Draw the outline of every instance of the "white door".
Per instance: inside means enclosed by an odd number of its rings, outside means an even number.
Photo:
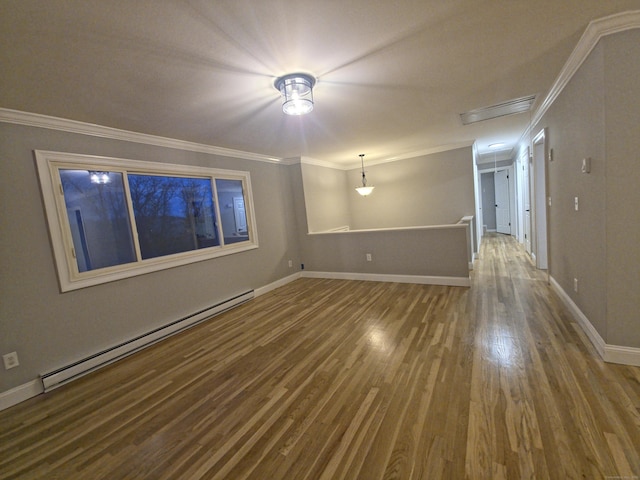
[[[508,170],[504,169],[494,172],[495,196],[496,222],[496,232],[504,234],[511,234],[510,214],[509,179]]]
[[[523,166],[523,203],[524,213],[523,217],[524,237],[524,243],[526,251],[530,256],[532,252],[531,247],[531,211],[530,188],[530,170],[531,166],[530,157],[527,153],[527,158]]]
[[[242,234],[247,232],[247,225],[245,208],[244,201],[244,197],[233,197],[233,204],[234,212],[236,227],[236,233]]]

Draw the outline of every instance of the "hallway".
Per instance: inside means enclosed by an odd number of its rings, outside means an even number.
[[[640,478],[640,368],[603,363],[588,340],[547,284],[545,275],[533,267],[522,248],[508,235],[485,236],[470,288],[338,280],[300,279],[57,390],[0,412],[0,479],[211,479],[403,479]]]

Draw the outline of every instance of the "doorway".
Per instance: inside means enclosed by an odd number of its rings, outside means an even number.
[[[511,234],[510,207],[510,198],[509,194],[510,190],[509,179],[509,173],[507,169],[502,169],[494,172],[495,201],[496,232],[504,234]]]
[[[496,167],[479,172],[479,190],[481,193],[481,210],[483,231],[512,235],[514,230],[512,226],[516,224],[513,218],[515,214],[515,202],[513,186],[510,182],[512,177],[513,166]]]
[[[481,174],[481,182],[482,208],[483,216],[482,218],[484,230],[488,232],[496,232],[495,192],[495,181],[493,172],[486,172]]]
[[[521,170],[521,200],[520,198],[522,226],[521,243],[525,245],[525,250],[529,256],[532,256],[531,227],[531,205],[530,184],[531,186],[530,174],[532,167],[532,157],[528,146],[520,158]]]
[[[548,240],[547,217],[548,200],[547,193],[547,171],[546,160],[548,156],[546,127],[538,133],[533,139],[532,144],[532,162],[530,176],[530,192],[533,193],[531,205],[533,210],[531,220],[531,249],[532,255],[535,259],[536,267],[540,269],[548,269]]]

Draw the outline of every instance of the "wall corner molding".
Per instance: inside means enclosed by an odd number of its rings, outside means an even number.
[[[0,107],[0,122],[41,128],[129,142],[193,152],[278,164],[282,163],[282,159],[265,155],[220,147],[164,137],[134,132],[62,118],[4,108]]]
[[[619,13],[591,21],[588,25],[579,41],[563,67],[547,95],[541,104],[532,116],[529,128],[538,123],[563,90],[597,44],[600,39],[606,36],[632,29],[640,28],[640,10],[632,10]]]

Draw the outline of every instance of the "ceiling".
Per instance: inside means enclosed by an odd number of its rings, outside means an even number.
[[[521,113],[464,126],[459,113],[535,94],[534,110],[542,101],[591,20],[638,7],[638,0],[373,0],[297,0],[196,0],[174,1],[146,0],[1,0],[0,5],[0,107],[53,116],[279,158],[305,157],[342,166],[359,166],[359,153],[366,153],[365,161],[375,163],[476,143],[481,154],[487,154],[489,143],[504,142],[503,154],[508,154],[527,127],[531,113]],[[273,84],[277,76],[302,71],[317,77],[314,111],[306,116],[292,117],[282,114],[280,97]]]

